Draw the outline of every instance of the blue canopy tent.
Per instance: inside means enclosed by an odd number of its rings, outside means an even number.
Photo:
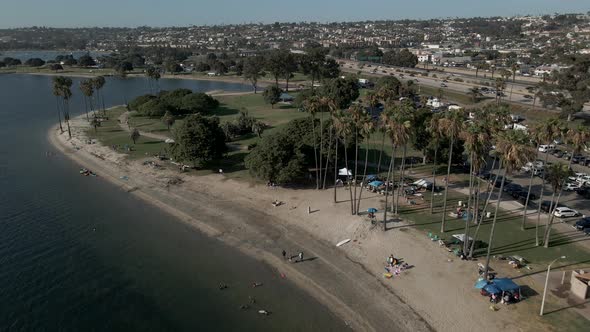
[[[483,288],[487,293],[492,294],[499,294],[502,292],[501,289],[492,283],[485,286]]]
[[[507,291],[511,292],[515,291],[520,290],[520,286],[513,282],[511,279],[507,278],[499,278],[493,280],[494,285],[495,285],[503,292],[507,292]]]
[[[368,208],[367,212],[371,213],[375,213],[379,211],[375,208]]]
[[[485,287],[487,284],[488,286],[488,281],[483,279],[481,279],[477,281],[474,286],[477,289],[481,289]]]
[[[383,183],[382,181],[373,181],[368,184],[369,186],[378,187],[384,184]]]
[[[367,175],[366,179],[368,180],[366,181],[373,181],[377,179],[377,175],[371,174],[373,175]]]

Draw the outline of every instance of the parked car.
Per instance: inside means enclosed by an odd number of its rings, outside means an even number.
[[[540,208],[542,212],[549,213],[549,210],[551,206],[551,202],[549,201],[543,201],[539,204],[541,204]],[[565,207],[562,203],[558,204],[558,207]]]
[[[511,184],[506,184],[503,189],[503,191],[508,193],[512,194],[512,192],[519,191],[523,190],[523,187],[521,185],[513,183],[509,183]]]
[[[590,236],[590,227],[588,227],[584,229],[583,232],[584,232],[586,236]]]
[[[579,212],[573,209],[566,207],[557,207],[555,210],[554,215],[559,218],[574,217],[580,215]]]
[[[583,177],[588,175],[585,173],[579,172],[575,172],[573,176],[569,176],[568,179],[572,181],[578,181]]]
[[[516,201],[524,206],[526,203],[526,195],[525,197],[519,196],[516,200]],[[533,200],[531,199],[529,199],[528,204],[528,206],[533,206],[534,204]]]
[[[575,191],[580,189],[581,188],[580,184],[573,182],[575,183],[568,183],[562,188],[566,191]]]
[[[532,96],[527,94],[527,95],[522,96],[526,99],[533,99],[533,97]]]
[[[554,148],[555,150],[555,145],[539,145],[538,151],[541,152],[546,153],[552,151]]]
[[[447,87],[448,87],[447,84],[443,83],[442,84],[441,82],[440,87],[444,87],[442,88]]]
[[[526,198],[528,194],[529,196],[529,200],[537,200],[538,198],[536,194],[532,192],[529,195],[528,190],[524,190],[514,193],[513,194],[513,198],[516,193],[517,198],[522,198],[526,199]]]
[[[583,155],[577,154],[573,156],[571,160],[573,164],[574,163],[578,163],[582,160],[585,160],[585,157]]]
[[[582,230],[590,227],[590,217],[586,217],[579,220],[573,225],[574,228],[578,230]]]
[[[553,151],[552,155],[558,158],[562,158],[564,156],[565,152],[555,149],[557,150]]]

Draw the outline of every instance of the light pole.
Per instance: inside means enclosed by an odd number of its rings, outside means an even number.
[[[562,256],[560,257],[555,259],[548,265],[547,269],[547,273],[542,299],[541,307],[540,312],[540,316],[543,316],[544,306],[546,295],[548,285],[549,277],[551,266],[554,263],[558,260],[561,259],[565,259],[566,257],[567,256]]]

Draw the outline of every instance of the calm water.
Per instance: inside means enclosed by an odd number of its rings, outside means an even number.
[[[56,120],[53,97],[50,88],[52,77],[0,74],[0,331],[242,331],[247,330],[318,331],[341,330],[343,324],[317,302],[285,280],[280,280],[268,266],[243,256],[232,249],[204,236],[161,212],[98,178],[77,176],[78,166],[59,155],[47,157],[45,152],[52,150],[46,141],[47,130]],[[148,89],[145,79],[108,79],[104,94],[108,105],[119,104]],[[216,89],[233,90],[249,90],[247,86],[214,82],[162,80],[160,85],[165,89],[185,87],[203,91]],[[258,306],[275,312],[265,319],[253,311],[241,311],[238,306],[248,302],[248,295],[256,296]],[[231,288],[220,292],[216,286],[222,280],[227,281]],[[254,281],[264,282],[264,286],[253,290],[249,285]],[[76,95],[71,105],[83,105]]]

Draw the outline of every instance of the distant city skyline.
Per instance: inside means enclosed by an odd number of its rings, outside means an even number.
[[[0,14],[0,28],[11,28],[37,26],[60,27],[98,27],[177,26],[230,24],[286,22],[329,22],[398,19],[423,19],[456,17],[534,15],[571,12],[586,13],[590,10],[589,0],[499,0],[484,2],[469,0],[421,0],[410,2],[399,0],[323,0],[300,0],[296,2],[281,2],[274,0],[218,0],[212,1],[170,0],[102,0],[98,1],[64,0],[53,0],[49,4],[43,0],[20,0],[3,5]]]

